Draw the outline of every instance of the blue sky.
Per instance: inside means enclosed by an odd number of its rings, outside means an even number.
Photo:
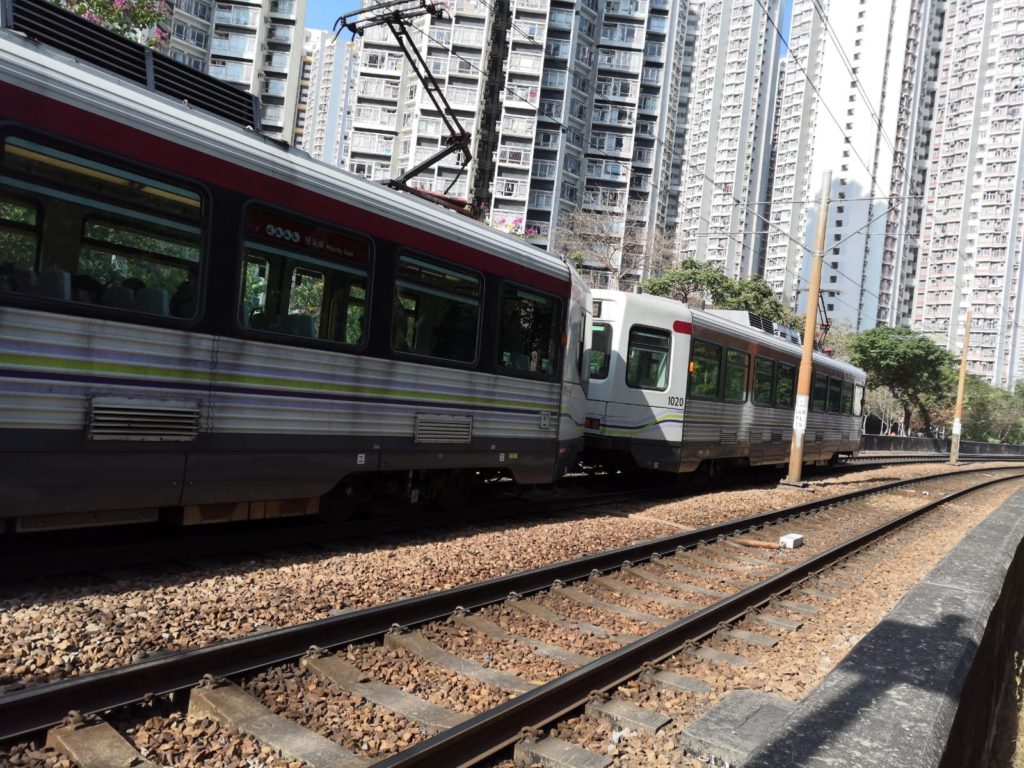
[[[308,0],[306,19],[305,23],[307,28],[316,29],[332,29],[335,21],[341,14],[355,10],[360,7],[360,0]],[[792,0],[784,0],[784,5],[780,28],[788,38],[792,4]],[[343,32],[343,38],[347,40],[351,37],[351,33]],[[781,47],[780,54],[786,54],[785,46]]]
[[[359,0],[316,0],[308,0],[305,24],[306,28],[331,30],[336,19],[344,13],[356,10],[361,6]],[[346,32],[342,35],[347,39],[351,33]]]

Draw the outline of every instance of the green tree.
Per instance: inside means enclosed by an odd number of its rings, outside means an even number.
[[[738,280],[727,280],[711,295],[715,308],[746,310],[776,322],[782,321],[785,315],[785,308],[777,298],[769,285],[759,277]]]
[[[728,278],[719,267],[708,262],[688,259],[681,262],[674,268],[657,277],[644,281],[642,286],[645,293],[673,298],[691,304],[698,304],[702,298],[710,301],[715,308],[746,310],[775,321],[782,321],[786,314],[783,305],[778,301],[769,285],[757,277],[739,280]]]
[[[894,328],[880,327],[857,334],[850,342],[851,362],[865,370],[870,381],[876,386],[886,386],[904,405],[905,423],[910,424],[912,407],[917,409],[926,431],[931,429],[930,407],[948,402],[955,389],[956,362],[952,355],[922,334],[903,327]]]
[[[682,261],[674,268],[657,277],[644,281],[642,287],[645,293],[671,298],[690,304],[698,304],[702,298],[713,300],[713,296],[720,291],[728,279],[718,267],[708,262],[689,259]]]
[[[166,0],[57,0],[56,4],[88,20],[128,38],[144,43],[150,47],[156,47],[167,35],[156,26],[169,14],[170,9]]]

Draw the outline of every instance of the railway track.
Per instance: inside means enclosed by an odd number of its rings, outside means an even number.
[[[567,493],[560,497],[505,500],[467,507],[453,512],[438,511],[351,520],[337,525],[314,519],[261,521],[250,524],[231,523],[171,529],[149,525],[0,537],[0,554],[6,566],[0,577],[0,585],[86,572],[109,571],[144,564],[178,561],[195,561],[213,557],[250,554],[271,549],[329,545],[347,541],[363,541],[370,537],[508,519],[527,519],[541,515],[555,515],[618,504],[678,498],[680,487],[664,478],[653,484],[605,477],[612,489],[593,492],[578,485],[583,482],[594,483],[592,478],[567,483]],[[948,461],[948,456],[913,454],[905,456],[870,456],[853,458],[834,468],[818,467],[807,470],[816,473],[911,463],[940,463]],[[964,462],[1002,460],[989,457],[963,457]],[[1005,461],[1021,461],[1008,456]]]
[[[367,764],[360,754],[348,762],[340,747],[265,710],[265,705],[227,678],[246,678],[305,657],[304,666],[346,690],[355,690],[377,706],[391,707],[432,735],[380,761],[380,766],[455,765],[475,763],[517,741],[523,728],[543,726],[587,704],[601,712],[624,708],[592,697],[594,691],[608,691],[638,675],[658,676],[647,666],[716,633],[731,632],[750,639],[756,634],[734,626],[755,611],[767,625],[774,615],[761,609],[821,570],[931,510],[978,489],[1024,476],[1008,470],[970,470],[949,476],[893,482],[496,579],[137,663],[131,665],[0,695],[0,738],[7,741],[57,726],[69,710],[86,713],[129,707],[168,694],[188,692],[196,714],[218,719],[243,732],[257,721],[274,726],[253,736],[285,752],[287,757],[314,765]],[[375,683],[332,649],[382,641],[386,644],[491,685],[516,694],[467,718]],[[445,648],[441,625],[468,627],[493,639],[493,649],[526,644],[535,655],[553,659],[566,670],[541,684],[462,658]],[[557,622],[619,647],[593,658],[508,632],[486,616],[496,610],[513,612],[557,626]],[[764,527],[797,520],[811,543],[804,551],[769,553]],[[87,737],[121,739],[105,725],[82,726],[82,722],[51,732],[56,743],[67,745]],[[922,499],[925,485],[931,500],[895,515],[872,506],[881,497],[910,493]],[[583,607],[584,615],[602,615],[611,632],[595,622],[561,618],[557,607],[570,603]],[[837,521],[848,520],[853,510],[862,529],[851,539],[839,540]],[[340,762],[317,763],[317,748],[328,749]],[[691,684],[667,673],[656,683],[672,686]],[[774,616],[775,629],[786,626],[786,617]]]

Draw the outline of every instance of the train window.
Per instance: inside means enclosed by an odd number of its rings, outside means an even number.
[[[476,360],[482,280],[477,276],[410,256],[402,256],[399,260],[392,313],[391,347],[394,351],[439,358],[461,363],[472,363]]]
[[[740,351],[729,349],[726,354],[725,380],[724,395],[726,401],[735,402],[745,402],[747,394],[747,385],[749,365],[749,354]]]
[[[606,323],[594,323],[592,331],[592,344],[590,360],[590,379],[605,379],[608,375],[611,357],[612,327]]]
[[[246,237],[242,273],[242,292],[239,310],[241,325],[254,330],[303,338],[319,339],[354,346],[362,345],[366,337],[366,307],[369,261],[369,250],[366,243],[345,233],[259,206],[251,206],[246,215]]]
[[[180,317],[193,317],[196,311],[193,279],[199,259],[199,244],[193,237],[170,228],[164,228],[152,223],[141,225],[135,222],[104,217],[87,217],[84,222],[75,288],[94,302],[147,313]],[[84,280],[83,275],[92,278],[95,282]],[[100,295],[99,286],[105,286]]]
[[[635,388],[663,391],[667,389],[670,357],[671,336],[668,331],[638,326],[630,328],[626,370],[626,385]]]
[[[721,347],[717,345],[706,342],[694,340],[692,345],[691,360],[689,368],[689,375],[688,396],[707,399],[718,399],[719,383],[721,363]]]
[[[765,357],[755,357],[754,367],[752,399],[753,404],[772,406],[773,383],[775,368],[775,362]]]
[[[822,373],[815,373],[813,379],[812,402],[811,406],[813,411],[824,412],[826,408],[828,389],[828,376]]]
[[[842,400],[841,413],[849,415],[853,413],[853,384],[850,382],[843,382],[842,387]]]
[[[793,407],[794,399],[796,370],[795,366],[779,362],[777,369],[777,375],[775,391],[775,406],[779,408],[789,408]]]
[[[30,295],[151,315],[191,318],[197,313],[196,290],[200,272],[202,200],[194,191],[13,136],[4,138],[0,180],[0,246],[4,252],[0,266],[0,288]],[[16,192],[29,189],[38,202],[26,204]]]
[[[862,409],[864,397],[864,387],[860,384],[854,384],[853,411],[853,415],[860,416],[862,413]]]
[[[557,373],[557,353],[560,336],[560,302],[557,298],[509,284],[503,284],[501,288],[501,304],[498,367],[508,372],[553,378]]]
[[[832,413],[838,413],[841,411],[842,391],[842,381],[834,378],[829,378],[828,407],[828,411]]]
[[[39,206],[32,202],[11,197],[0,196],[0,257],[3,261],[0,265],[0,280],[5,279],[14,282],[16,269],[35,271],[38,266],[37,260],[38,256],[40,215]]]

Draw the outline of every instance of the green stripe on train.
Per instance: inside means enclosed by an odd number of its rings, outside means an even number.
[[[326,382],[308,382],[276,377],[236,374],[214,373],[211,380],[210,372],[167,369],[153,366],[125,363],[109,363],[97,364],[85,360],[61,359],[8,353],[0,355],[0,364],[23,367],[40,368],[51,371],[72,371],[85,372],[92,371],[105,374],[118,374],[166,380],[183,380],[205,384],[239,384],[305,391],[319,391],[343,394],[368,395],[463,405],[468,404],[485,406],[515,408],[522,410],[543,410],[555,406],[476,396],[454,397],[440,393],[424,392],[408,389],[397,389]]]

